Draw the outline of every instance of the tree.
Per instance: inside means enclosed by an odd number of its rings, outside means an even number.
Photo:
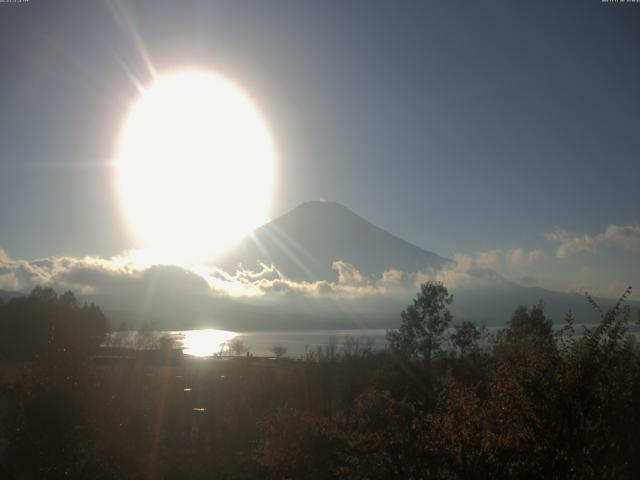
[[[429,281],[421,285],[420,290],[412,305],[408,306],[401,314],[402,322],[399,330],[387,331],[387,340],[392,351],[397,354],[406,358],[421,357],[430,365],[433,354],[439,350],[445,332],[452,319],[452,315],[447,307],[453,302],[453,296],[449,294],[447,289],[441,282]]]
[[[460,358],[464,358],[467,353],[477,347],[477,342],[481,336],[481,331],[473,322],[467,321],[463,321],[462,323],[454,325],[454,333],[450,334],[450,339],[454,347],[458,349],[460,353]]]
[[[240,356],[247,352],[248,350],[243,341],[237,337],[233,339],[226,345],[228,345],[228,349],[236,356]]]
[[[172,352],[176,346],[176,341],[174,337],[167,334],[165,334],[160,337],[159,342],[159,349],[163,352],[167,353],[168,352]]]
[[[135,338],[135,344],[137,349],[142,350],[151,350],[157,348],[157,342],[155,337],[153,331],[152,327],[148,324],[143,324],[136,333]]]
[[[76,298],[72,291],[67,291],[60,296],[58,301],[61,306],[70,310],[78,310],[79,306]]]
[[[319,479],[336,478],[332,472],[339,460],[340,452],[346,450],[344,439],[335,422],[328,418],[319,414],[290,407],[281,407],[258,422],[258,428],[261,434],[256,450],[255,458],[259,464],[273,474],[270,478],[294,478]]]
[[[284,356],[287,352],[287,348],[279,345],[275,345],[277,346],[272,347],[271,352],[277,357],[275,358],[280,358]]]
[[[58,300],[58,296],[56,292],[51,288],[46,288],[39,285],[34,287],[28,298],[37,303],[44,304],[55,304]]]
[[[537,305],[533,306],[530,311],[527,307],[522,305],[517,308],[508,324],[507,335],[509,342],[524,342],[548,340],[552,338],[552,323],[551,319],[547,318],[544,312],[544,306],[541,300]]]
[[[11,299],[0,311],[0,356],[5,358],[22,359],[31,359],[56,352],[65,356],[74,355],[86,356],[95,352],[103,340],[107,325],[106,318],[100,309],[94,305],[80,307],[72,292],[67,292],[59,297],[53,289],[36,286],[28,296],[22,296]]]

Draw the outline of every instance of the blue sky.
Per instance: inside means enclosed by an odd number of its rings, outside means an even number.
[[[279,175],[271,215],[276,216],[306,200],[324,198],[342,203],[372,222],[420,246],[446,256],[461,254],[486,260],[515,280],[530,279],[546,287],[572,289],[587,287],[614,292],[623,284],[640,280],[637,223],[640,219],[640,93],[640,4],[604,4],[597,1],[565,2],[378,2],[366,1],[92,2],[32,0],[24,4],[0,4],[0,146],[0,246],[12,259],[51,256],[111,256],[136,246],[116,196],[111,161],[120,124],[136,93],[134,81],[150,80],[143,53],[159,71],[195,66],[216,70],[248,90],[271,125],[280,155]],[[544,252],[521,262],[518,252]]]

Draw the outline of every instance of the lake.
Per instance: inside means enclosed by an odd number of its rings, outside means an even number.
[[[143,332],[133,331],[111,332],[102,346],[138,349],[158,349],[163,339],[170,339],[173,347],[182,349],[184,354],[196,357],[207,357],[217,355],[231,355],[233,342],[240,341],[246,351],[255,356],[273,356],[272,349],[277,346],[286,349],[286,356],[299,357],[319,347],[334,345],[338,353],[342,352],[346,343],[360,342],[360,347],[370,346],[372,350],[382,350],[386,344],[386,329],[298,330],[239,332],[211,329],[200,329],[196,330],[152,331]],[[581,335],[584,327],[592,327],[596,325],[576,325],[576,338]],[[632,325],[629,332],[637,337],[639,333],[637,326]],[[487,331],[496,331],[502,327],[489,327]],[[554,325],[555,330],[563,325]]]
[[[184,354],[193,356],[202,357],[217,355],[223,352],[229,353],[229,347],[234,341],[239,340],[250,354],[257,356],[273,356],[272,349],[276,346],[284,347],[287,356],[298,357],[319,346],[324,347],[334,344],[338,351],[342,351],[345,342],[361,341],[362,345],[367,344],[374,350],[383,349],[386,343],[385,337],[386,329],[315,330],[296,330],[243,332],[209,329],[199,330],[161,331],[150,331],[142,334],[136,331],[123,331],[110,333],[103,346],[140,349],[157,348],[163,338],[172,340],[176,348],[182,348]]]

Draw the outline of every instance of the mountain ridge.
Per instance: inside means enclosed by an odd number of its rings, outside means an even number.
[[[262,262],[275,265],[286,277],[296,281],[336,281],[336,273],[332,266],[334,261],[348,262],[364,275],[376,278],[389,269],[404,271],[417,271],[429,268],[440,268],[450,260],[413,244],[373,224],[340,203],[321,201],[310,201],[301,204],[270,222],[258,228],[216,258],[218,266],[228,271],[234,271],[241,266],[251,268]]]

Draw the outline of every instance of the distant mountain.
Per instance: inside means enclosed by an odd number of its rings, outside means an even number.
[[[506,280],[502,282],[495,282],[475,283],[462,286],[453,290],[454,296],[452,311],[458,319],[468,319],[491,326],[502,326],[509,320],[518,304],[530,306],[542,301],[547,315],[556,323],[562,323],[569,311],[573,314],[575,321],[580,324],[596,323],[600,320],[598,312],[591,306],[583,294],[554,291],[538,287],[524,287]],[[593,298],[604,312],[615,305],[616,300],[598,297]],[[628,301],[634,313],[640,309],[640,302]]]
[[[331,268],[335,260],[347,261],[363,274],[371,278],[380,278],[383,273],[392,268],[405,272],[414,272],[439,269],[452,261],[412,244],[372,224],[341,204],[331,202],[313,201],[303,204],[254,231],[219,258],[218,265],[232,273],[240,264],[247,268],[255,268],[258,262],[276,266],[287,278],[298,281],[337,280],[337,272]],[[532,305],[542,300],[549,315],[557,322],[561,321],[570,309],[581,323],[597,322],[598,316],[582,294],[551,291],[537,287],[525,287],[506,279],[491,269],[476,269],[470,273],[476,280],[452,289],[454,296],[453,312],[459,318],[474,320],[490,325],[503,325],[510,317],[518,305]],[[325,306],[320,310],[320,302],[297,304],[285,303],[278,305],[278,315],[295,312],[308,314],[318,320],[312,322],[316,327],[330,318],[333,325],[343,319],[346,327],[354,323],[371,326],[392,326],[398,322],[400,309],[411,299],[385,298],[376,301],[370,301],[365,310],[351,309],[347,319],[343,310],[329,311]],[[611,307],[615,301],[608,299],[596,299],[603,309]],[[299,321],[300,327],[305,328],[309,319]],[[639,302],[630,302],[634,310],[638,310]],[[295,323],[295,315],[288,319]],[[272,319],[276,316],[264,315]]]
[[[115,327],[124,322],[133,328],[146,322],[165,329],[203,328],[222,328],[236,331],[290,329],[396,328],[400,322],[400,312],[415,296],[417,287],[409,281],[397,290],[383,295],[327,295],[301,294],[286,287],[256,297],[234,297],[211,292],[206,281],[192,272],[169,266],[155,266],[148,269],[133,282],[113,284],[110,290],[81,296],[82,301],[92,301],[103,307]],[[338,273],[331,265],[338,260],[352,264],[358,271],[372,279],[379,279],[386,270],[395,269],[403,272],[436,271],[452,261],[403,240],[372,224],[340,204],[328,202],[307,202],[256,230],[221,255],[215,264],[232,274],[240,265],[256,271],[259,262],[274,266],[287,278],[294,281],[319,281],[338,282]],[[447,285],[455,296],[451,309],[456,321],[471,320],[490,325],[505,325],[518,305],[532,305],[543,299],[547,312],[555,322],[560,322],[569,310],[574,312],[578,324],[598,321],[598,316],[583,296],[518,285],[491,270],[475,267],[465,273],[461,281],[452,281]],[[609,308],[615,302],[605,299],[597,299],[603,309]],[[638,310],[639,302],[631,302],[632,309]]]
[[[382,273],[392,268],[402,271],[421,271],[428,268],[439,269],[449,260],[399,238],[367,221],[341,204],[322,201],[314,201],[305,203],[258,229],[227,251],[218,259],[217,264],[231,273],[241,264],[246,268],[255,268],[259,262],[275,265],[286,277],[299,281],[336,280],[338,274],[332,268],[332,263],[337,260],[350,263],[363,274],[370,277],[380,277]]]

